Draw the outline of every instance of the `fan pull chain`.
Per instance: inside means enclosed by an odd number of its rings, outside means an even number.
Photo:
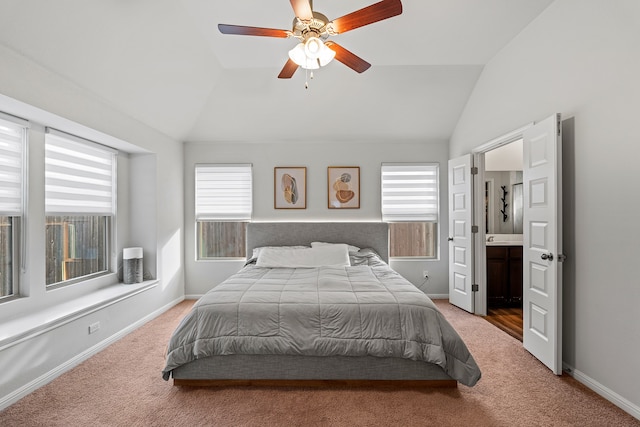
[[[308,89],[309,87],[309,85],[308,80],[314,78],[313,71],[309,72],[309,70],[307,69],[305,70],[306,78],[305,85],[305,89]]]

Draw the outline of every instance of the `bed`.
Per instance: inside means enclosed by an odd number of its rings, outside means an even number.
[[[388,226],[384,223],[249,223],[247,230],[247,263],[242,269],[201,297],[173,333],[168,345],[163,378],[179,386],[277,385],[292,386],[367,386],[456,387],[458,382],[472,387],[481,377],[480,370],[463,341],[426,295],[388,266]]]

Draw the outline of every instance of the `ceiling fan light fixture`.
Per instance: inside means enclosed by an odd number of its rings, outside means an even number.
[[[303,43],[297,44],[294,48],[289,51],[289,58],[299,66],[305,69],[317,69],[330,63],[335,56],[335,52],[326,46],[320,38],[316,37],[310,37]]]
[[[325,47],[324,43],[317,37],[309,37],[304,44],[304,48],[305,54],[308,58],[312,59],[316,59],[320,56],[323,47]]]
[[[305,53],[304,43],[300,43],[289,51],[289,58],[299,66],[305,69],[319,69],[320,65],[317,59],[308,58]]]
[[[331,49],[327,47],[323,42],[321,51],[318,60],[320,64],[320,66],[324,66],[331,62],[334,58],[336,56],[336,52]]]
[[[305,64],[301,66],[301,67],[305,69],[312,70],[318,69],[320,68],[320,64],[319,64],[317,59],[307,59]]]
[[[288,54],[289,58],[299,66],[304,66],[306,63],[306,57],[303,43],[298,43],[294,48],[290,50]]]

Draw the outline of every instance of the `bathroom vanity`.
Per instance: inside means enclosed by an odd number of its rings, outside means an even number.
[[[487,303],[489,308],[504,307],[522,307],[523,266],[522,257],[523,252],[521,240],[501,238],[497,235],[487,242],[486,250],[487,262],[486,268],[487,274]]]

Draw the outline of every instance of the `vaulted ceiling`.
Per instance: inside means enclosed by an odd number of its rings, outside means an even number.
[[[224,35],[217,30],[217,23],[291,29],[294,13],[288,0],[0,0],[0,43],[97,96],[119,110],[179,141],[258,141],[346,140],[448,140],[485,64],[553,1],[549,0],[403,0],[403,14],[331,38],[373,65],[361,75],[336,61],[315,72],[309,88],[305,90],[306,71],[300,68],[290,80],[276,78],[287,59],[287,52],[298,42],[293,39]],[[313,9],[333,19],[369,5],[376,0],[314,0]]]

